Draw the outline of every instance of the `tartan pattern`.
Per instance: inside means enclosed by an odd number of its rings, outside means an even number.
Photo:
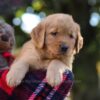
[[[72,86],[73,82],[73,76],[72,72],[68,71],[68,70],[64,73],[65,75],[64,74],[64,79],[60,85],[55,87],[52,87],[48,84],[47,83],[45,79],[46,71],[42,71],[42,70],[40,71],[28,72],[26,76],[22,82],[21,85],[20,85],[17,87],[13,89],[14,88],[9,88],[8,86],[9,90],[9,91],[3,90],[7,88],[2,88],[3,85],[0,82],[0,100],[63,100],[64,98],[70,90]],[[0,73],[0,77],[2,74],[2,70]],[[3,74],[5,72],[4,70]],[[10,93],[8,92],[10,91]]]
[[[5,79],[6,79],[6,75],[8,71],[8,69],[4,70],[1,70],[0,73],[0,100],[63,100],[68,93],[71,89],[73,82],[73,73],[67,69],[63,75],[63,79],[62,83],[58,86],[54,87],[52,87],[47,83],[45,78],[46,72],[46,70],[36,70],[28,72],[22,82],[19,86],[15,88],[11,88],[8,86],[7,85]]]

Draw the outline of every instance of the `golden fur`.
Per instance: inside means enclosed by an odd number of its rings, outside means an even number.
[[[67,68],[71,70],[72,70],[72,66],[74,55],[79,52],[79,51],[82,47],[83,43],[83,39],[80,33],[80,28],[78,24],[73,20],[72,16],[65,14],[55,14],[51,15],[46,18],[35,27],[32,31],[31,36],[31,40],[24,44],[24,45],[19,56],[16,59],[12,65],[10,70],[7,75],[7,84],[12,87],[12,86],[16,86],[20,84],[26,73],[27,73],[30,67],[31,70],[38,69],[47,69],[47,73],[46,77],[49,84],[53,86],[58,85],[62,80],[62,74]],[[68,47],[67,51],[64,53],[61,52],[61,45],[63,44]]]

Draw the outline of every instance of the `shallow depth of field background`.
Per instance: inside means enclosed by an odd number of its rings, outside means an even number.
[[[32,28],[36,26],[40,21],[48,15],[54,13],[67,13],[72,15],[75,21],[79,23],[81,27],[81,31],[82,35],[84,38],[84,46],[80,53],[77,55],[73,65],[73,70],[75,77],[74,85],[72,89],[72,93],[71,100],[100,100],[100,0],[0,0],[0,20],[4,21],[10,24],[14,27],[15,31],[16,40],[16,44],[15,51],[17,51],[26,41],[30,39],[29,33],[31,32]]]

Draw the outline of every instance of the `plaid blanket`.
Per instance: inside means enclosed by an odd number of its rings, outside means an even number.
[[[58,86],[54,87],[52,87],[47,83],[45,78],[46,72],[46,70],[35,70],[31,72],[31,71],[27,73],[21,84],[17,87],[15,88],[11,88],[8,86],[7,85],[5,79],[6,79],[6,75],[8,71],[8,69],[4,70],[6,69],[0,71],[0,100],[64,100],[65,96],[67,95],[71,88],[73,83],[73,73],[67,69],[63,75],[63,79],[62,83]]]

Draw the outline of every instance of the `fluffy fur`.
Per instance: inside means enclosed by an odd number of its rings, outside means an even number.
[[[14,30],[12,26],[2,21],[0,21],[0,53],[3,52],[11,51],[13,48],[15,44],[15,41]]]
[[[12,65],[10,70],[7,75],[7,84],[12,87],[12,86],[16,86],[20,84],[25,75],[29,70],[30,68],[31,70],[38,69],[47,69],[47,73],[46,77],[49,84],[53,86],[58,85],[62,80],[62,75],[65,70],[65,69],[69,68],[68,69],[72,70],[72,66],[74,55],[79,52],[83,45],[83,39],[80,33],[80,28],[78,24],[74,21],[71,15],[65,14],[55,14],[51,15],[46,18],[35,27],[32,31],[31,36],[31,40],[24,44],[24,45],[19,56],[16,59]],[[62,48],[63,44],[67,49],[65,53],[65,47],[62,53]]]

